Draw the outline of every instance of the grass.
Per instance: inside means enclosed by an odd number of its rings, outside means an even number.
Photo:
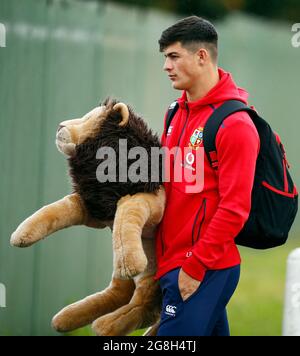
[[[227,308],[231,331],[231,336],[280,336],[282,333],[282,322],[285,286],[286,266],[287,257],[292,250],[300,246],[300,239],[290,239],[286,244],[286,245],[265,251],[261,251],[244,248],[240,248],[242,259],[241,277],[238,287]],[[69,334],[70,335],[93,335],[92,331],[88,327]],[[145,330],[138,330],[131,335],[141,335]]]

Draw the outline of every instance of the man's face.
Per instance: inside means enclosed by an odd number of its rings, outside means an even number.
[[[169,77],[172,82],[173,89],[184,90],[188,90],[194,85],[196,80],[199,79],[199,75],[201,72],[201,68],[199,64],[199,58],[197,52],[192,52],[182,46],[180,42],[175,42],[177,43],[171,45],[164,50],[165,61],[163,69],[167,72]]]

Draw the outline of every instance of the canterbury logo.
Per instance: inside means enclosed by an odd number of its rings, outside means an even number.
[[[176,306],[168,305],[167,305],[165,309],[165,313],[169,315],[174,316],[176,315],[176,311],[177,307]]]

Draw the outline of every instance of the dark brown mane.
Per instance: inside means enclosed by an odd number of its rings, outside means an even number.
[[[161,172],[161,162],[160,165],[160,182],[151,182],[151,147],[156,147],[160,148],[160,141],[158,136],[149,129],[141,117],[136,114],[129,108],[130,115],[128,124],[123,128],[118,125],[121,120],[121,114],[111,109],[119,101],[108,98],[102,103],[108,108],[107,117],[99,126],[99,131],[95,137],[87,139],[86,141],[76,147],[76,155],[69,159],[69,172],[73,182],[73,187],[74,191],[80,194],[88,210],[90,215],[101,220],[109,220],[114,219],[117,203],[120,198],[128,194],[132,195],[139,192],[152,192],[158,189],[162,181]],[[132,148],[137,146],[145,148],[148,154],[148,183],[141,182],[134,183],[129,181],[123,182],[118,182],[119,178],[119,139],[127,139],[127,143],[128,151]],[[113,148],[116,153],[116,163],[117,183],[109,182],[101,183],[97,180],[96,173],[97,168],[105,159],[102,160],[96,159],[96,153],[98,149],[105,146]],[[132,163],[136,161],[127,159],[127,167],[129,168]]]

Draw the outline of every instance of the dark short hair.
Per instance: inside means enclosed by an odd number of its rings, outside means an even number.
[[[167,47],[179,41],[184,47],[188,47],[192,45],[196,45],[200,44],[205,46],[209,50],[211,54],[213,59],[216,60],[217,58],[218,34],[213,24],[206,20],[197,16],[190,16],[179,21],[164,31],[163,32],[159,41],[160,52],[164,51]]]

